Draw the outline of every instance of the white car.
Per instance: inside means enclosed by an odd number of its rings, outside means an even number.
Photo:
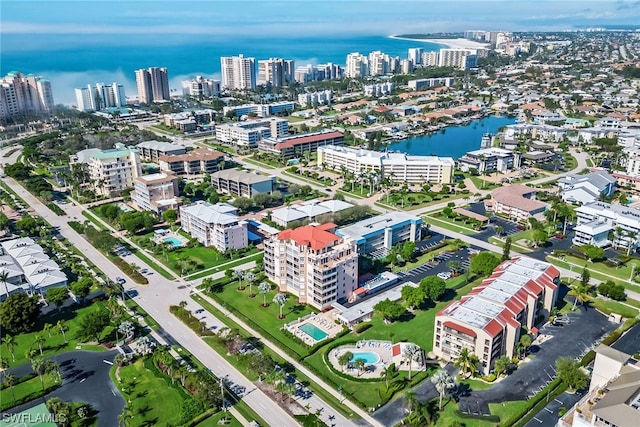
[[[449,272],[441,272],[437,274],[438,277],[444,280],[449,280],[451,277],[451,273]]]

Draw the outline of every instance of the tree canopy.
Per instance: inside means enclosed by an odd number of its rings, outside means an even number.
[[[446,290],[446,282],[442,278],[435,276],[428,276],[421,280],[420,284],[420,288],[425,294],[425,296],[433,301],[437,301],[444,294]]]
[[[23,292],[17,292],[10,295],[4,302],[0,304],[0,323],[6,332],[14,334],[31,331],[35,327],[37,319],[40,313],[40,307],[36,296],[31,297]]]
[[[470,272],[482,276],[489,276],[493,271],[500,263],[500,258],[496,255],[490,252],[486,251],[482,251],[471,258],[470,267]]]
[[[580,389],[586,387],[588,383],[588,376],[581,368],[580,363],[575,361],[571,358],[567,357],[561,357],[556,362],[556,369],[558,377],[571,389]]]
[[[397,302],[392,301],[388,299],[379,302],[374,306],[374,310],[382,315],[386,321],[393,321],[401,317],[405,313],[405,309],[402,305]]]

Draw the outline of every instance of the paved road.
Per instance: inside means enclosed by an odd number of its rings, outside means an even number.
[[[61,365],[63,382],[62,386],[43,397],[7,410],[7,413],[15,414],[38,405],[53,397],[57,397],[64,401],[83,402],[90,404],[98,414],[98,427],[112,427],[118,425],[118,417],[125,405],[125,401],[109,377],[109,371],[112,365],[103,361],[112,362],[117,350],[106,352],[73,351],[47,358],[56,360]],[[18,377],[32,372],[31,364],[27,363],[8,370]]]
[[[189,288],[180,289],[178,283],[168,280],[157,273],[150,277],[150,286],[137,286],[128,281],[125,285],[126,290],[136,290],[139,294],[133,299],[161,325],[165,334],[179,338],[174,340],[187,349],[217,376],[222,377],[226,375],[235,383],[243,386],[252,391],[243,396],[243,400],[259,414],[270,426],[294,426],[299,424],[266,395],[245,378],[237,369],[214,351],[199,337],[168,311],[168,306],[189,299]],[[5,181],[34,211],[55,227],[59,227],[59,233],[97,265],[111,278],[128,276],[91,245],[81,236],[68,226],[69,217],[56,215],[12,179],[7,177]],[[64,205],[80,222],[85,218],[71,210],[72,206]],[[142,265],[139,259],[136,264]]]

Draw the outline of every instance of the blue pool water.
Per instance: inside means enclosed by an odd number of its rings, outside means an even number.
[[[169,243],[174,247],[181,247],[183,244],[180,240],[174,237],[167,237],[162,240]]]
[[[353,352],[353,357],[350,362],[352,362],[359,358],[364,359],[365,363],[370,364],[374,364],[380,361],[380,357],[378,354],[371,352]]]
[[[326,338],[328,334],[319,328],[314,325],[310,323],[306,323],[297,327],[305,333],[315,340],[320,341]]]

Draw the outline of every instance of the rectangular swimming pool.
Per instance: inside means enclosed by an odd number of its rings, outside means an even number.
[[[319,328],[314,325],[310,323],[304,323],[297,328],[299,329],[312,338],[317,341],[320,341],[328,337],[328,334]]]
[[[171,243],[172,247],[179,247],[183,246],[183,243],[178,239],[174,237],[167,237],[162,240],[165,242]]]

